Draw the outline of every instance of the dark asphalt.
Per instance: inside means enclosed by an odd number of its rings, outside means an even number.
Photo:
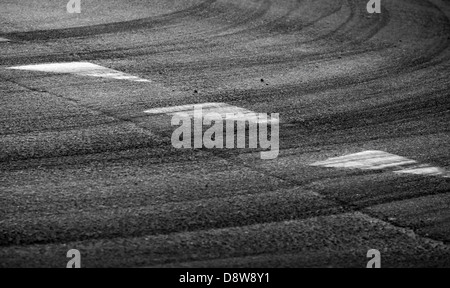
[[[382,14],[367,14],[365,0],[220,0],[82,1],[82,14],[68,14],[62,1],[7,1],[0,3],[0,41],[0,65],[0,267],[66,267],[68,249],[80,249],[83,267],[366,267],[368,249],[379,249],[383,267],[450,267],[450,178],[426,175],[396,174],[393,169],[367,170],[311,166],[314,162],[369,150],[384,151],[450,172],[450,2],[446,0],[382,0]],[[261,160],[259,150],[241,149],[176,149],[171,146],[171,116],[145,114],[148,109],[207,102],[220,102],[263,113],[280,113],[280,156],[273,160]],[[88,62],[150,80],[150,83],[65,74],[7,69],[13,66],[72,61]]]

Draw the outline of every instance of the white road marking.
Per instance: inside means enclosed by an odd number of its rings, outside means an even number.
[[[251,119],[249,116],[253,115],[257,116],[257,113],[251,111],[243,108],[234,106],[224,103],[204,103],[200,104],[191,104],[179,106],[165,107],[161,108],[157,108],[144,111],[144,113],[153,114],[161,114],[174,115],[178,113],[186,113],[189,117],[194,118],[194,110],[196,106],[198,110],[201,106],[203,116],[209,113],[217,113],[221,115],[223,119],[227,119],[235,121],[243,121]],[[278,119],[271,119],[268,114],[267,119],[260,119],[256,117],[254,123],[268,123],[278,121]]]
[[[428,165],[421,165],[423,166],[409,168],[397,171],[394,171],[394,173],[405,174],[425,175],[432,176],[441,176],[445,178],[450,178],[450,173],[446,172],[444,169],[436,167],[432,167]]]
[[[45,72],[56,73],[62,73],[73,74],[81,76],[86,76],[108,78],[116,79],[121,80],[126,80],[140,82],[151,82],[151,81],[134,76],[118,71],[87,62],[68,62],[66,63],[59,63],[41,64],[21,66],[9,67],[9,69],[25,70]]]
[[[0,42],[9,42],[10,40],[3,38],[0,37]]]
[[[357,169],[368,170],[380,170],[388,168],[393,168],[395,173],[420,175],[449,177],[450,174],[441,168],[435,167],[425,164],[418,165],[416,161],[382,151],[366,151],[339,157],[330,158],[324,161],[312,163],[311,166],[317,166],[337,168]]]
[[[416,163],[416,161],[382,151],[366,151],[358,153],[344,156],[340,157],[330,158],[326,161],[316,162],[310,165],[314,166],[318,166],[340,168],[361,169],[366,170],[368,169],[373,170],[404,165],[408,164],[412,164]]]

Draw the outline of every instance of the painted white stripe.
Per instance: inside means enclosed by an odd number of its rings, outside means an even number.
[[[394,171],[394,173],[403,174],[428,175],[426,176],[441,176],[446,178],[450,178],[450,173],[446,172],[444,169],[436,167],[432,167],[427,165],[423,165],[419,167],[414,167],[397,171]]]
[[[54,73],[64,73],[73,74],[81,76],[100,77],[105,78],[109,78],[121,80],[127,80],[139,82],[151,82],[151,81],[134,76],[118,71],[87,62],[69,62],[65,63],[58,63],[42,64],[30,65],[11,67],[9,69],[36,71]]]
[[[0,37],[0,42],[9,42],[10,40],[3,38]]]
[[[191,104],[179,106],[165,107],[152,109],[144,111],[144,113],[153,114],[161,114],[174,115],[178,113],[186,113],[189,117],[194,118],[194,110],[196,106],[198,109],[202,108],[202,114],[203,118],[207,118],[207,113],[217,113],[221,115],[223,119],[226,119],[236,121],[250,121],[252,115],[257,116],[257,113],[251,111],[243,108],[234,106],[224,103],[204,103],[200,104]],[[267,119],[260,119],[256,117],[255,118],[256,121],[251,121],[254,123],[263,123],[278,122],[278,119],[271,119],[270,115],[268,115]]]
[[[312,163],[311,166],[318,166],[340,168],[361,169],[365,170],[368,169],[373,170],[377,169],[381,169],[416,163],[416,161],[385,152],[381,151],[365,151],[358,153],[344,156],[340,157],[331,158],[325,161]]]
[[[175,106],[158,108],[151,109],[144,111],[145,113],[154,114],[172,114],[181,112],[185,112],[187,113],[192,112],[192,114],[195,107],[196,106],[201,107],[203,111],[204,111],[210,108],[214,108],[219,107],[223,105],[223,103],[204,103],[200,104],[191,104],[179,106]]]
[[[437,167],[433,167],[427,164],[413,165],[418,163],[416,161],[382,151],[366,151],[339,157],[330,158],[324,161],[312,163],[311,166],[318,166],[336,168],[358,169],[367,170],[380,170],[389,168],[397,169],[393,173],[411,174],[420,175],[449,177],[449,173],[442,169]]]

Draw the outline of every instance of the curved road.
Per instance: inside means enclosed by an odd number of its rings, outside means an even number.
[[[69,14],[61,1],[5,1],[0,6],[0,267],[66,267],[68,249],[79,249],[83,267],[366,267],[368,249],[378,249],[382,256],[382,267],[450,267],[450,76],[450,0],[382,0],[382,13],[368,14],[365,0],[223,0],[81,1],[81,14]],[[223,103],[262,113],[280,113],[280,153],[278,159],[262,160],[258,149],[174,149],[171,143],[171,115],[146,113],[147,109],[214,102]],[[108,77],[117,72],[99,77],[103,70],[75,73],[29,70],[32,64],[87,62],[134,76]]]

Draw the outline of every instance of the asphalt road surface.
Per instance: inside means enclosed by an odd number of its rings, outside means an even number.
[[[66,267],[68,249],[80,250],[82,267],[366,267],[368,249],[380,250],[382,267],[450,267],[450,0],[381,0],[381,13],[368,14],[366,0],[177,0],[81,1],[81,13],[67,13],[65,0],[1,0],[0,8],[0,267]],[[279,113],[279,157],[271,160],[260,159],[260,149],[176,149],[171,142],[171,115],[145,113],[151,109],[201,103],[222,103],[261,113]]]

